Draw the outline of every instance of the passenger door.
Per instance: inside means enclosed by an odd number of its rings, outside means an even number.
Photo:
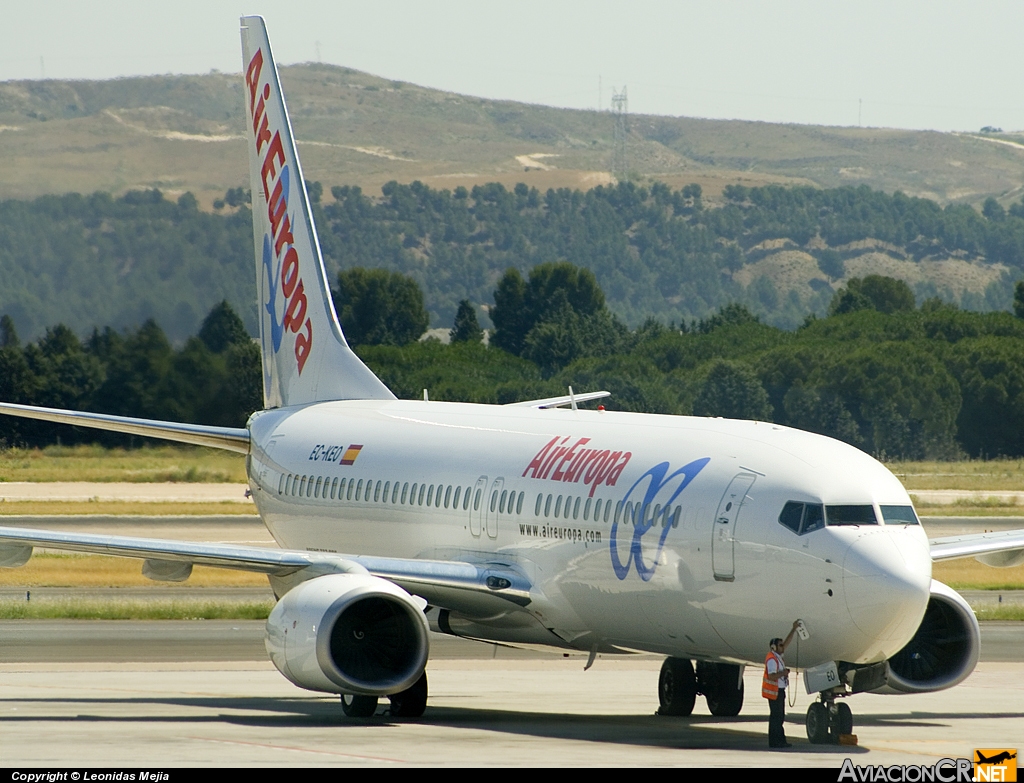
[[[486,499],[487,503],[486,523],[487,533],[490,538],[496,538],[498,533],[498,518],[500,514],[500,510],[498,506],[498,502],[503,486],[504,481],[503,476],[495,479],[492,485],[490,493]]]
[[[734,552],[736,523],[750,488],[756,479],[756,475],[749,473],[740,473],[731,481],[720,503],[713,522],[712,554],[714,578],[719,581],[733,581],[735,577]]]
[[[487,476],[482,476],[478,478],[472,492],[473,492],[470,507],[470,532],[475,537],[479,537],[482,532],[482,523],[487,500],[486,493]]]

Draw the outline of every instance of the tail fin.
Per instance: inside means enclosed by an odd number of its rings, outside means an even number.
[[[260,314],[260,331],[264,376],[264,403],[267,408],[338,399],[394,399],[394,395],[350,349],[343,334],[332,301],[290,123],[263,18],[255,16],[240,19],[247,110],[253,221]]]

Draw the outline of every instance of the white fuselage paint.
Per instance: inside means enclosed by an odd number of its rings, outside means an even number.
[[[903,648],[919,626],[929,597],[931,561],[924,531],[917,525],[828,526],[799,537],[777,520],[785,502],[876,505],[911,505],[903,486],[884,466],[857,449],[822,436],[760,422],[560,409],[551,410],[419,401],[344,401],[265,411],[253,416],[249,481],[261,515],[281,547],[362,555],[505,564],[522,572],[534,586],[535,599],[525,609],[510,604],[507,612],[468,618],[474,636],[527,644],[547,639],[583,650],[643,650],[698,659],[761,663],[769,638],[786,635],[793,620],[802,617],[812,636],[791,648],[787,662],[806,668],[828,660],[881,661]],[[589,438],[568,460],[559,456],[540,479],[528,468],[552,438],[568,446]],[[620,501],[643,501],[647,494],[647,517],[660,510],[655,526],[637,526],[616,509]],[[658,493],[646,494],[662,463],[665,478],[686,465],[702,467],[672,500],[684,477],[671,478]],[[603,451],[619,452],[620,474],[597,483]],[[596,453],[573,482],[563,480],[584,448]],[[352,464],[341,464],[348,448],[362,445]],[[359,500],[348,488],[362,485]],[[569,496],[573,511],[562,511]]]

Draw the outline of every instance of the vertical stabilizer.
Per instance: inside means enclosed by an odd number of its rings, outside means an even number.
[[[242,17],[241,30],[254,236],[264,382],[264,403],[267,408],[338,399],[394,399],[394,395],[349,348],[335,314],[294,140],[263,17]]]

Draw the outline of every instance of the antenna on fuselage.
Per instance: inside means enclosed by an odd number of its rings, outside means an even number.
[[[579,410],[578,409],[575,397],[572,386],[569,386],[568,388],[571,406],[573,411]]]
[[[423,390],[423,401],[425,402],[429,402],[428,391],[425,387]]]

